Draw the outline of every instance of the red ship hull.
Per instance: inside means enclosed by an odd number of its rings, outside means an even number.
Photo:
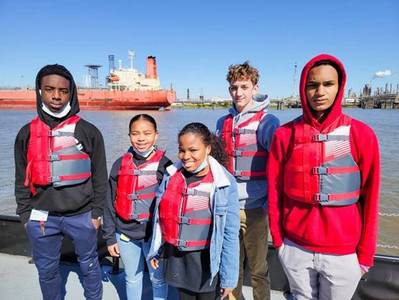
[[[155,110],[163,108],[168,108],[176,99],[176,92],[172,90],[138,91],[116,91],[101,89],[78,89],[78,96],[80,108],[86,110]],[[36,94],[35,90],[0,90],[0,109],[29,109],[36,108]]]

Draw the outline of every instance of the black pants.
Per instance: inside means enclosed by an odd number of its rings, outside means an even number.
[[[219,288],[211,292],[202,293],[198,293],[190,291],[185,289],[180,288],[178,289],[179,293],[179,299],[182,300],[215,300],[220,299],[220,297]]]

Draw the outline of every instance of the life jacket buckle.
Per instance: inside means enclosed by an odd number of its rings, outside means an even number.
[[[318,193],[314,195],[315,201],[318,202],[323,202],[321,203],[329,202],[329,194],[322,194]]]
[[[187,241],[185,240],[177,239],[176,242],[177,246],[180,247],[186,247],[187,245]]]
[[[62,181],[61,180],[60,176],[49,176],[48,178],[49,182],[53,183],[58,182]]]
[[[242,156],[242,151],[238,150],[235,150],[233,153],[233,154],[235,157],[239,157]]]
[[[59,161],[60,159],[59,154],[50,154],[49,157],[49,161],[52,161],[50,162],[55,161]]]
[[[59,131],[58,131],[53,130],[49,131],[49,136],[52,137],[57,137],[61,136],[61,132]]]
[[[129,194],[128,197],[132,200],[137,200],[138,199],[138,195],[135,193],[131,194]]]
[[[182,216],[178,217],[178,223],[181,224],[190,224],[190,218],[189,218],[185,216]]]
[[[133,171],[133,175],[137,176],[142,175],[142,174],[141,170],[135,169]]]
[[[328,174],[328,168],[326,167],[313,167],[312,169],[312,173],[316,175],[324,175]]]
[[[242,172],[239,170],[235,170],[234,172],[234,176],[241,176]]]
[[[188,188],[185,193],[185,195],[189,196],[193,196],[197,194],[195,189],[189,188]]]
[[[241,133],[239,134],[252,134],[256,133],[256,130],[253,129],[241,128],[239,132]]]
[[[318,135],[313,135],[312,138],[312,140],[316,142],[320,142],[327,141],[328,139],[328,135],[324,134],[316,134]]]

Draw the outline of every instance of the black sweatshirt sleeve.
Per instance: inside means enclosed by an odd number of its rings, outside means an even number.
[[[29,124],[26,124],[19,132],[15,140],[14,149],[15,173],[15,196],[17,205],[16,214],[20,216],[22,224],[24,224],[28,221],[30,214],[31,210],[30,199],[30,188],[25,186],[24,184],[26,172],[27,160],[27,152],[29,137]]]
[[[119,158],[112,166],[108,182],[105,205],[104,207],[103,224],[103,237],[106,242],[108,246],[115,244],[117,242],[115,234],[116,230],[116,215],[114,205],[116,191],[117,185],[117,175],[120,168],[121,162],[121,158]]]
[[[173,162],[165,155],[164,155],[161,160],[158,167],[157,173],[157,177],[159,184],[162,182],[164,174],[165,174],[166,170],[167,167],[173,164]]]
[[[95,126],[88,122],[81,119],[77,125],[76,135],[78,140],[82,142],[84,151],[90,155],[92,166],[92,183],[94,195],[92,203],[92,217],[97,218],[103,215],[103,209],[105,201],[107,186],[107,176],[106,161],[104,141],[101,133]]]

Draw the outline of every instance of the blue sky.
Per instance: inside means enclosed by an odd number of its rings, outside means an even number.
[[[82,83],[86,73],[85,64],[100,64],[104,66],[98,75],[103,83],[108,70],[108,54],[115,54],[116,61],[122,58],[124,65],[128,66],[127,51],[133,49],[136,53],[135,66],[144,73],[146,55],[153,55],[157,57],[159,76],[163,87],[168,87],[172,84],[180,97],[185,97],[186,89],[190,87],[191,97],[198,97],[202,92],[205,97],[221,96],[227,97],[226,71],[230,64],[241,63],[247,60],[261,71],[260,90],[274,98],[292,95],[293,90],[294,64],[298,65],[297,79],[304,64],[312,57],[323,52],[338,56],[345,64],[349,77],[347,87],[358,92],[364,84],[371,81],[374,73],[383,70],[392,70],[392,76],[372,80],[373,87],[399,83],[399,0],[362,1],[338,0],[332,1],[245,1],[205,0],[153,1],[47,0],[24,1],[18,0],[0,0],[0,86],[21,86],[32,85],[37,72],[44,64],[57,63],[65,65],[73,74],[78,83]]]

